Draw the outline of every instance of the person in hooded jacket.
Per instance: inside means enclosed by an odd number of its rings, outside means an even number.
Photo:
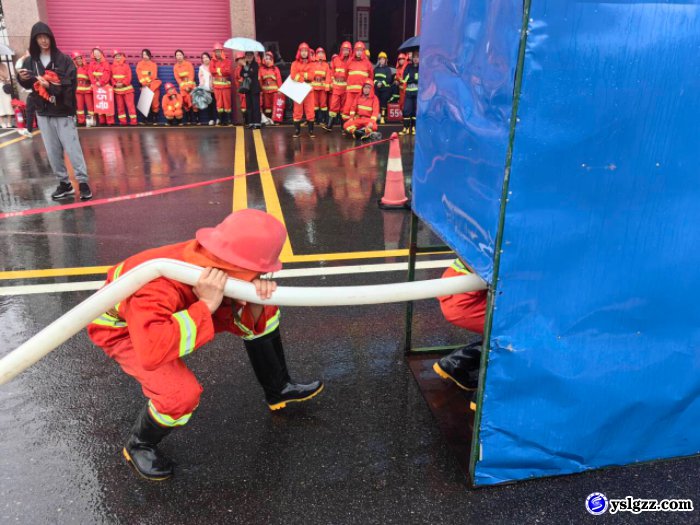
[[[138,124],[135,104],[134,99],[134,89],[132,85],[132,73],[129,64],[126,62],[124,54],[118,48],[113,51],[113,58],[111,82],[113,86],[117,110],[118,119],[121,126],[127,125],[127,116],[131,126],[135,126]]]
[[[81,200],[89,200],[93,197],[88,181],[87,170],[75,123],[76,105],[77,70],[72,60],[58,49],[53,33],[47,24],[39,22],[32,27],[29,47],[30,55],[24,60],[18,73],[20,86],[33,90],[32,96],[35,100],[38,123],[52,170],[59,180],[58,186],[51,196],[55,200],[75,195],[75,191],[70,181],[63,156],[68,155],[78,183]],[[48,72],[53,72],[58,78],[57,83],[49,82],[45,77]],[[50,96],[48,100],[36,94],[38,85]]]
[[[303,41],[298,48],[296,59],[292,64],[290,72],[290,76],[294,81],[312,84],[314,73],[315,63],[310,60],[310,46]],[[309,132],[309,137],[314,138],[314,124],[315,114],[314,107],[315,101],[313,91],[310,91],[301,104],[294,102],[293,113],[293,119],[295,131],[292,137],[297,138],[301,135],[301,123],[304,116],[306,117],[307,124]]]
[[[94,106],[91,86],[89,76],[87,63],[85,63],[83,55],[79,50],[72,53],[72,58],[77,69],[77,87],[76,91],[77,113],[78,126],[84,126],[86,123],[86,110],[91,122],[94,122]]]
[[[372,65],[366,55],[366,48],[364,42],[360,41],[355,43],[353,56],[347,62],[347,84],[346,95],[342,113],[342,118],[345,123],[350,117],[350,110],[355,107],[356,99],[362,91],[362,87],[367,79],[373,82],[374,76],[374,71]]]
[[[93,90],[97,87],[102,87],[110,85],[111,81],[111,66],[104,56],[103,52],[99,47],[95,47],[92,51],[93,61],[91,62],[88,70]],[[106,123],[109,127],[110,126],[115,124],[114,114],[110,115],[99,114],[99,123],[103,125]]]
[[[245,61],[243,65],[238,71],[241,85],[247,79],[249,79],[249,86],[247,92],[243,93],[245,98],[247,111],[246,114],[246,122],[251,129],[261,129],[261,123],[260,100],[261,87],[259,79],[259,65],[253,52],[245,52]]]
[[[268,51],[265,55],[263,63],[260,67],[259,78],[262,88],[262,106],[267,117],[271,119],[274,106],[275,96],[282,84],[282,80],[279,68],[274,63],[274,57],[273,53]]]
[[[121,454],[140,476],[157,482],[173,476],[174,464],[157,446],[170,432],[187,425],[199,404],[203,388],[187,364],[187,356],[203,347],[220,333],[229,332],[242,338],[254,373],[262,388],[269,411],[281,410],[291,403],[305,402],[319,394],[325,388],[322,382],[297,383],[290,378],[280,331],[280,312],[277,306],[256,304],[224,297],[224,288],[229,277],[252,283],[259,299],[270,299],[277,288],[273,280],[261,279],[261,274],[279,271],[282,266],[279,256],[287,237],[285,226],[271,215],[253,208],[233,212],[216,227],[198,229],[194,239],[176,244],[150,249],[132,256],[109,270],[106,283],[114,282],[131,269],[147,261],[163,257],[205,267],[194,287],[163,277],[150,282],[93,321],[87,328],[90,339],[121,366],[124,372],[138,381],[147,400],[139,412]]]
[[[350,59],[350,55],[352,51],[352,44],[346,40],[341,45],[338,55],[333,56],[330,63],[331,85],[331,89],[328,104],[329,109],[328,120],[323,129],[329,132],[332,130],[335,120],[341,117],[342,109],[344,107],[347,87],[347,63]]]

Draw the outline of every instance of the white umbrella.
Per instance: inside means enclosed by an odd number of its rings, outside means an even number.
[[[14,51],[12,49],[5,45],[0,43],[0,56],[12,56],[14,55]]]
[[[249,38],[241,37],[236,37],[228,39],[223,46],[237,51],[248,52],[265,52],[264,46],[259,42],[255,40]]]

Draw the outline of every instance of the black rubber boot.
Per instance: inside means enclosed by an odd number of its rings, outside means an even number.
[[[355,130],[353,134],[355,139],[357,140],[361,140],[363,138],[365,134],[363,130],[358,129],[356,130]]]
[[[314,122],[310,121],[309,123],[308,121],[308,127],[309,137],[311,138],[315,138],[314,129]]]
[[[286,407],[289,402],[301,402],[311,399],[323,390],[323,382],[316,381],[306,384],[294,383],[290,378],[287,367],[279,329],[269,334],[252,340],[243,341],[255,374],[264,391],[266,400],[271,411],[278,410]]]
[[[293,138],[299,138],[301,134],[301,122],[294,122],[294,126],[295,132],[294,130]]]
[[[334,123],[335,117],[331,116],[329,116],[324,126],[323,127],[324,130],[329,132],[332,131]]]
[[[450,354],[437,361],[433,366],[434,371],[442,378],[453,381],[460,389],[467,391],[472,391],[477,389],[480,366],[482,341],[479,341],[457,349]]]
[[[123,450],[123,454],[128,463],[133,467],[140,476],[153,481],[162,481],[172,476],[174,472],[174,463],[157,449],[157,445],[171,432],[172,428],[159,426],[151,417],[148,410],[147,404],[139,414],[132,429],[131,434]]]

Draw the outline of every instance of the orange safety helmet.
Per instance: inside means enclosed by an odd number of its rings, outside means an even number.
[[[223,46],[220,42],[216,42],[213,47],[213,49],[214,51],[219,50],[224,51],[224,47]]]
[[[117,55],[123,55],[122,51],[119,49],[113,49],[112,54],[113,57]]]
[[[347,50],[352,51],[352,46],[351,42],[347,41],[345,41],[341,44],[340,51],[341,51],[344,49],[349,49]]]
[[[318,47],[315,51],[315,52],[317,59],[326,61],[326,55],[325,51],[322,47]]]
[[[166,94],[167,94],[170,89],[174,89],[176,87],[171,83],[166,83],[164,87]]]
[[[217,257],[229,263],[245,269],[263,273],[279,271],[283,267],[279,257],[287,237],[287,232],[284,225],[272,215],[256,209],[244,209],[231,214],[214,228],[201,228],[196,233],[196,240],[206,249]]]
[[[359,49],[363,51],[363,54],[366,50],[366,47],[364,42],[362,41],[357,41],[354,46],[354,50],[356,51]]]
[[[235,53],[234,59],[237,60],[242,59],[240,58],[245,58],[245,53],[240,51],[239,51]]]
[[[302,49],[306,49],[309,53],[308,57],[309,61],[311,56],[310,51],[311,51],[309,45],[305,42],[303,42],[299,44],[298,49],[296,55],[296,60],[300,60],[301,58],[301,53]]]
[[[363,90],[365,86],[370,86],[370,88],[373,88],[374,86],[373,81],[368,78],[363,82],[362,88]],[[370,91],[370,93],[371,95],[372,91]]]

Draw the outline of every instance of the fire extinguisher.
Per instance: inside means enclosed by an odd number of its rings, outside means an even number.
[[[23,129],[26,127],[25,124],[25,120],[24,113],[23,109],[17,106],[15,106],[15,115],[16,127],[19,129]]]

